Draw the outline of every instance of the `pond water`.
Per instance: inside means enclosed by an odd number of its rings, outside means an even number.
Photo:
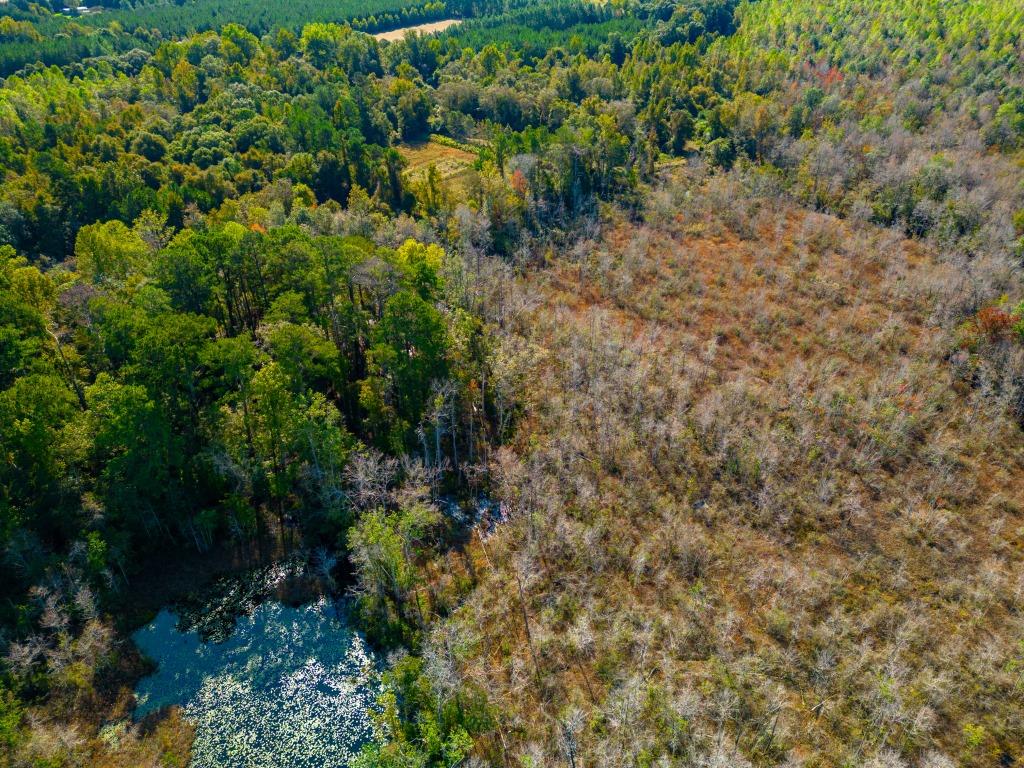
[[[133,638],[143,653],[157,663],[157,671],[137,684],[137,719],[168,705],[180,705],[196,729],[191,768],[342,768],[374,734],[370,714],[380,690],[377,662],[363,639],[347,623],[343,606],[324,597],[296,608],[271,599],[259,602],[258,595],[273,586],[273,570],[243,579],[225,580],[206,602],[209,611],[194,603],[175,612],[163,609],[151,623],[136,632]]]

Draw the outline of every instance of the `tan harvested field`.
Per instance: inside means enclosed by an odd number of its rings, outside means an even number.
[[[384,41],[397,41],[403,39],[406,32],[413,31],[423,34],[430,34],[443,31],[451,27],[461,23],[461,19],[446,19],[439,21],[405,27],[397,29],[379,33],[373,35],[376,39]]]
[[[408,163],[406,171],[410,178],[417,178],[425,173],[431,164],[436,167],[443,180],[453,180],[465,173],[477,157],[473,153],[462,149],[447,146],[431,141],[401,146],[399,150]]]

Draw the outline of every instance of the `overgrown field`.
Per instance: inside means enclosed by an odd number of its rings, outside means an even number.
[[[1024,744],[1022,699],[1024,578],[1024,437],[1002,417],[1003,402],[957,388],[946,361],[953,341],[936,320],[936,308],[958,289],[950,268],[930,248],[874,226],[808,212],[751,189],[756,180],[735,177],[672,183],[652,196],[641,225],[611,214],[596,233],[520,284],[505,339],[507,357],[526,387],[525,419],[514,449],[497,458],[494,470],[514,521],[474,549],[481,581],[440,642],[455,650],[465,684],[484,690],[503,716],[489,746],[496,762],[506,750],[552,766],[574,753],[577,766],[710,765],[902,766],[901,754],[926,767],[1010,765]]]
[[[400,147],[400,151],[406,163],[406,172],[411,179],[421,179],[432,166],[442,181],[450,181],[464,174],[478,158],[473,152],[454,146],[448,146],[435,141],[428,141]]]

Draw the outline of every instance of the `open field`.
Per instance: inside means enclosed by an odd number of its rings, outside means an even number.
[[[416,32],[422,34],[429,34],[443,31],[461,23],[461,19],[446,19],[444,20],[405,27],[397,29],[374,34],[374,37],[383,41],[395,41],[403,39],[407,32]]]
[[[409,177],[415,179],[424,174],[431,165],[435,166],[442,179],[448,181],[456,179],[466,172],[476,159],[476,155],[471,152],[454,147],[446,146],[433,141],[428,141],[423,143],[403,145],[398,149],[408,164],[406,171]]]

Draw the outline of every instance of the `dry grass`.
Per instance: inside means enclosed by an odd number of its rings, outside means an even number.
[[[184,768],[189,764],[194,731],[192,724],[184,719],[180,708],[172,707],[135,722],[132,717],[135,701],[133,686],[138,678],[149,671],[132,645],[122,646],[97,676],[94,682],[80,687],[68,686],[55,691],[44,705],[31,708],[27,714],[27,736],[11,757],[11,768],[43,766],[88,766],[95,768]]]
[[[752,198],[722,178],[696,190],[677,184],[654,196],[644,226],[611,219],[597,240],[581,244],[521,287],[534,296],[505,345],[528,381],[527,414],[515,451],[504,450],[492,467],[515,520],[476,550],[477,589],[455,620],[469,641],[460,666],[508,714],[493,741],[493,762],[531,756],[540,764],[563,764],[573,748],[578,765],[842,765],[987,766],[1018,757],[1024,744],[1022,606],[1024,594],[1024,438],[995,405],[954,390],[945,358],[952,340],[932,319],[935,303],[953,277],[919,245],[885,231],[799,210],[773,199]]]
[[[398,149],[407,162],[406,175],[413,180],[422,179],[431,165],[435,166],[443,181],[457,183],[476,159],[476,155],[463,149],[447,146],[431,141],[421,143],[403,145]]]

